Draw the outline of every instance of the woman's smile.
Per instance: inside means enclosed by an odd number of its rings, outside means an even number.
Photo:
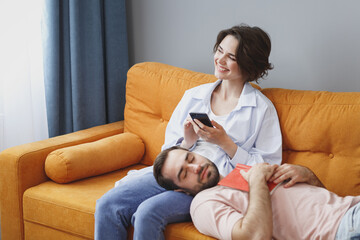
[[[219,65],[219,63],[217,63],[217,65],[218,71],[223,73],[229,71],[228,69],[224,67]]]

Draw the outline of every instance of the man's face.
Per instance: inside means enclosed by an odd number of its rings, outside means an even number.
[[[181,149],[177,149],[170,151],[162,169],[162,175],[166,178],[170,179],[179,187],[186,192],[194,195],[204,189],[209,188],[214,186],[218,183],[220,176],[217,168],[211,161],[204,157],[195,153],[191,152]]]

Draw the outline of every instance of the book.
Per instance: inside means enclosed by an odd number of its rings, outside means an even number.
[[[234,170],[233,170],[224,178],[217,184],[220,185],[240,190],[244,191],[249,192],[249,187],[248,183],[243,177],[240,173],[240,170],[249,171],[251,167],[251,166],[246,165],[242,164],[237,164]],[[269,191],[271,192],[278,184],[272,182],[268,182]]]

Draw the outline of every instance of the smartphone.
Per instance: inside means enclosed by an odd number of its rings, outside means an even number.
[[[199,113],[191,112],[189,113],[192,119],[195,120],[193,119],[198,119],[200,122],[209,127],[213,127],[213,126],[207,114],[205,113]]]

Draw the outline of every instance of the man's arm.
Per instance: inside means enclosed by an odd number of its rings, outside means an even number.
[[[248,182],[250,190],[249,193],[249,204],[248,209],[246,215],[235,224],[232,230],[232,239],[272,239],[272,230],[273,226],[272,221],[272,212],[269,189],[268,190],[267,181],[271,176],[277,166],[273,165],[263,164],[258,164],[253,167],[246,173],[242,171],[241,173]]]
[[[273,175],[269,180],[271,182],[279,183],[285,180],[290,180],[283,186],[286,187],[290,187],[297,183],[301,182],[310,184],[311,185],[325,188],[325,187],[315,174],[309,169],[303,166],[291,164],[283,164],[276,169]]]

